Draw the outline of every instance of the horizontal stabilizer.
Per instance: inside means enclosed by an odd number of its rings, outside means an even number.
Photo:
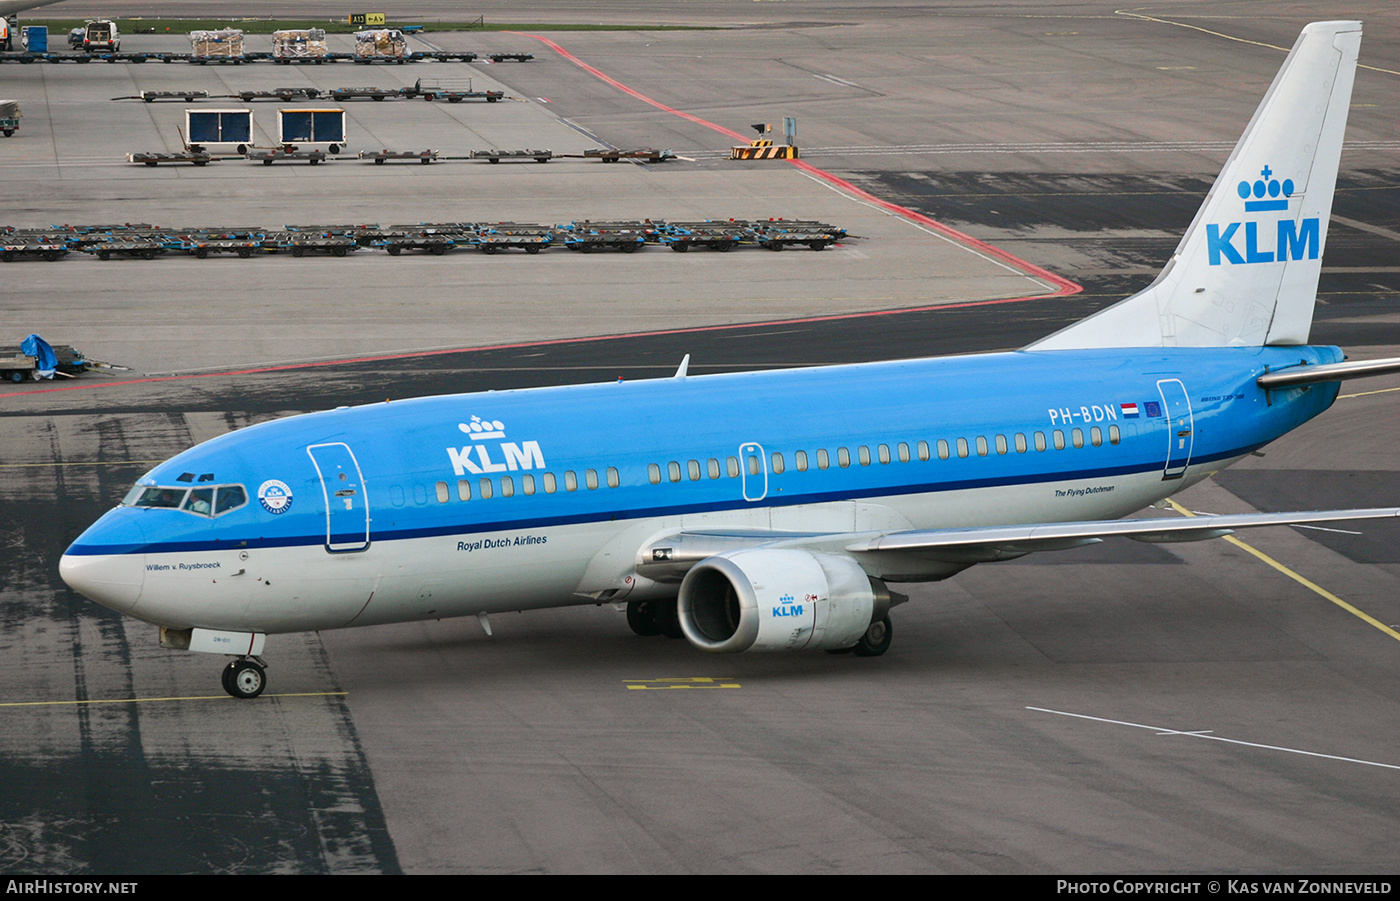
[[[1272,390],[1311,384],[1339,381],[1356,378],[1384,375],[1400,372],[1400,358],[1387,358],[1378,360],[1362,361],[1350,361],[1330,364],[1306,365],[1264,374],[1256,380],[1259,387]]]

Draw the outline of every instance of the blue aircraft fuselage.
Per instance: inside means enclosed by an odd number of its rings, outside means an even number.
[[[1337,383],[1266,393],[1254,381],[1263,372],[1342,359],[1335,347],[1251,347],[1012,353],[442,396],[338,409],[259,424],[201,444],[150,470],[123,505],[108,512],[67,550],[70,566],[116,560],[130,586],[124,611],[162,625],[276,632],[594,602],[641,586],[634,553],[645,537],[671,529],[740,528],[837,534],[1121,517],[1212,473],[1324,411],[1337,396]]]

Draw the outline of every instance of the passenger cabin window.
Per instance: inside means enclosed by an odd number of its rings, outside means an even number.
[[[585,484],[590,491],[598,488],[599,482],[596,470],[589,469],[585,471]]]
[[[698,460],[690,460],[687,464],[688,477],[692,481],[699,481],[702,476],[700,464]]]
[[[606,475],[608,487],[615,488],[620,485],[620,478],[619,471],[613,467],[608,467],[606,471]]]
[[[941,439],[937,441],[938,458],[942,460],[947,460],[950,456],[950,449],[947,441]]]
[[[1109,440],[1112,445],[1116,445],[1120,443],[1121,439],[1121,432],[1118,426],[1112,424],[1109,428]]]
[[[458,481],[457,486],[458,498],[462,501],[469,501],[472,495],[469,480],[463,479]]]
[[[838,465],[842,468],[848,468],[851,463],[851,457],[848,449],[844,447],[840,447],[837,451],[837,457]]]
[[[901,463],[905,463],[910,462],[910,450],[907,443],[900,443],[897,448],[898,458]]]
[[[877,447],[877,458],[881,464],[888,464],[891,460],[890,450],[888,445],[882,444]]]
[[[668,472],[669,480],[674,483],[680,482],[682,478],[680,466],[678,462],[673,461],[668,463]]]
[[[658,464],[653,463],[648,465],[648,478],[651,484],[660,484],[661,478],[660,468]]]
[[[806,452],[800,450],[795,452],[794,457],[797,471],[804,472],[808,470],[808,458]]]
[[[509,476],[501,476],[501,495],[504,497],[512,497],[514,494],[514,484],[513,479]]]
[[[576,474],[572,471],[565,471],[564,476],[564,483],[566,491],[572,492],[577,490],[578,484]]]
[[[774,452],[771,456],[771,464],[772,472],[779,475],[785,471],[785,462],[782,454],[778,452]]]
[[[535,494],[535,481],[533,475],[527,474],[521,475],[521,485],[523,494],[530,496]]]
[[[866,446],[860,446],[858,449],[858,460],[861,466],[869,466],[871,463],[871,456],[870,449]]]
[[[930,458],[930,451],[929,444],[925,441],[920,441],[917,446],[918,452],[918,457],[920,461],[928,461]],[[946,442],[938,442],[943,450],[939,453],[943,459],[947,459],[946,450]]]
[[[557,482],[554,473],[546,472],[542,477],[544,487],[546,494],[552,494],[556,492],[557,488]]]
[[[721,469],[719,461],[715,458],[708,458],[707,465],[708,475],[711,480],[721,478]]]
[[[488,478],[484,478],[479,481],[480,496],[484,499],[491,499],[493,495],[492,481]]]
[[[1072,439],[1073,445],[1076,449],[1084,447],[1084,438],[1082,430],[1079,428],[1074,428],[1072,431]]]
[[[817,458],[817,462],[819,470],[825,470],[829,468],[829,457],[828,452],[824,449],[820,449],[816,452]]]
[[[1093,447],[1100,447],[1102,444],[1102,432],[1100,428],[1096,426],[1091,428],[1090,433],[1090,441]]]
[[[447,483],[439,481],[435,484],[436,498],[439,503],[447,503],[450,499],[450,490]]]

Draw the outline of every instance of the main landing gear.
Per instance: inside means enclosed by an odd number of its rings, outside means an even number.
[[[627,603],[627,623],[634,633],[641,636],[649,636],[663,635],[668,638],[679,639],[685,637],[679,622],[677,607],[677,599],[668,599],[635,601]]]
[[[249,657],[241,657],[227,664],[222,673],[222,683],[225,690],[233,697],[243,699],[257,698],[263,691],[267,682],[265,673],[266,663],[259,658]]]

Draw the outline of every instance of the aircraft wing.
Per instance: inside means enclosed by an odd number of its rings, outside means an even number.
[[[925,558],[955,563],[969,563],[1011,559],[1036,551],[1064,549],[1098,543],[1109,537],[1124,537],[1151,543],[1198,541],[1230,534],[1238,529],[1335,521],[1400,517],[1400,508],[1374,508],[1342,510],[1274,513],[1201,515],[1178,519],[1158,518],[1056,523],[952,529],[915,530],[884,533],[846,545],[844,550],[857,554],[914,553]]]

